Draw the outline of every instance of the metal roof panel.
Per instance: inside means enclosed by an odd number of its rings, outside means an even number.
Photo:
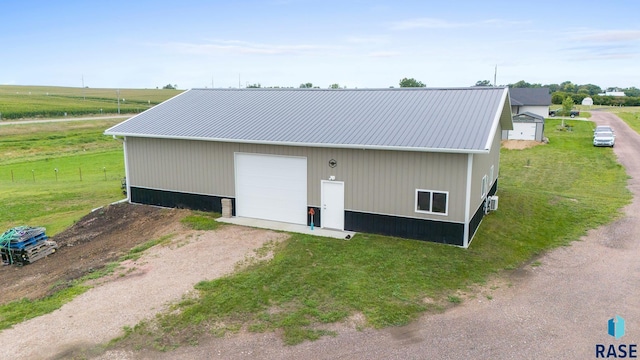
[[[370,89],[191,89],[107,130],[106,135],[155,137],[260,143],[347,147],[415,149],[419,151],[445,151],[449,149],[459,151],[484,151],[494,123],[503,110],[506,88],[475,87],[436,89],[424,88]]]

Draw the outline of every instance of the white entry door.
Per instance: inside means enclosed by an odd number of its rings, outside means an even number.
[[[235,153],[236,216],[261,219],[306,225],[307,213],[307,158],[257,154]]]
[[[333,229],[344,230],[344,182],[336,181],[327,181],[323,180],[321,183],[322,188],[321,195],[322,199],[321,216],[321,227]]]

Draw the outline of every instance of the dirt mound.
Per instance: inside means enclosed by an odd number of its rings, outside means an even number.
[[[107,264],[116,260],[135,246],[181,227],[179,220],[187,214],[186,210],[165,209],[149,206],[120,203],[95,210],[64,231],[51,238],[58,243],[59,248],[55,253],[33,263],[22,267],[14,265],[0,267],[0,304],[5,304],[12,301],[27,298],[32,300],[46,296],[68,285],[71,281],[102,268]]]

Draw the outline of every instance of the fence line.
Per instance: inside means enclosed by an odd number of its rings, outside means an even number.
[[[111,171],[106,167],[102,167],[102,169],[93,168],[93,170],[83,170],[82,167],[78,167],[76,172],[75,168],[71,169],[67,168],[56,168],[46,171],[32,169],[31,171],[27,170],[17,170],[11,169],[8,173],[3,171],[0,175],[0,184],[5,183],[11,183],[15,184],[20,183],[35,183],[41,181],[77,181],[81,182],[86,181],[109,181],[120,180],[124,177],[122,169]]]

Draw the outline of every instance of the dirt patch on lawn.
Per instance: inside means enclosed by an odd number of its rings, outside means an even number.
[[[502,147],[511,150],[521,150],[534,147],[537,146],[545,144],[542,142],[527,140],[503,140],[501,143]]]
[[[122,203],[104,207],[88,214],[71,227],[51,238],[59,244],[59,249],[52,255],[25,266],[10,265],[0,267],[0,305],[25,298],[32,300],[44,297],[67,286],[72,281],[102,268],[120,257],[136,246],[145,242],[176,231],[182,227],[179,220],[188,214],[188,210],[165,209],[154,207]]]
[[[110,275],[86,282],[91,288],[53,312],[22,322],[0,332],[0,342],[7,345],[2,349],[14,359],[85,359],[100,356],[105,351],[104,344],[124,334],[123,328],[131,328],[143,321],[154,319],[157,314],[167,312],[177,301],[198,295],[193,286],[201,281],[219,278],[258,261],[269,260],[278,243],[288,238],[287,233],[223,224],[214,230],[192,230],[179,221],[192,212],[188,210],[175,210],[123,203],[98,210],[86,216],[69,229],[53,238],[60,246],[60,251],[26,266],[6,266],[1,269],[3,273],[2,284],[8,291],[1,292],[3,303],[25,297],[33,299],[46,295],[56,288],[60,289],[69,282],[117,260],[135,246],[151,240],[162,239],[158,244],[140,253],[138,257],[121,262]],[[122,359],[109,353],[104,355],[109,359]]]

